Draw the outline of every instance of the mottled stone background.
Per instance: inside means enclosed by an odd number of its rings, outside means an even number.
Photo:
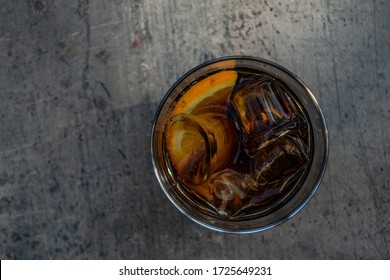
[[[390,0],[311,1],[205,1],[66,0],[23,0],[17,1],[2,1],[0,8],[0,258],[13,259],[242,259],[390,259],[390,225]],[[200,227],[179,213],[163,194],[153,173],[149,145],[149,135],[155,111],[164,94],[175,81],[189,69],[209,59],[231,54],[246,54],[269,59],[286,67],[303,79],[313,91],[322,107],[328,123],[330,138],[330,156],[326,175],[318,192],[305,209],[293,219],[274,229],[261,233],[242,236],[217,233]]]

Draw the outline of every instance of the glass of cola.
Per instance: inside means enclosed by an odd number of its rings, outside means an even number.
[[[223,232],[240,233],[249,233],[269,229],[289,219],[304,207],[317,190],[324,174],[328,156],[328,134],[325,120],[321,110],[312,93],[302,81],[286,69],[274,63],[258,58],[242,56],[235,56],[212,60],[192,69],[175,83],[162,100],[155,117],[151,137],[151,147],[154,170],[162,189],[174,205],[183,213],[194,221],[208,228]]]

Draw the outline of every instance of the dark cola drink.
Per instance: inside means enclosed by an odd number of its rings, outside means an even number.
[[[310,124],[303,108],[289,88],[280,81],[264,73],[254,73],[244,69],[236,69],[218,72],[199,79],[180,96],[172,110],[165,128],[165,148],[167,152],[167,159],[174,175],[181,184],[177,184],[198,206],[215,215],[232,218],[244,218],[251,215],[264,214],[285,201],[295,192],[305,175],[310,163]]]
[[[181,78],[168,92],[158,110],[153,127],[152,136],[152,152],[154,168],[158,179],[164,191],[173,203],[185,214],[193,220],[209,228],[221,231],[245,233],[264,230],[279,224],[295,215],[312,197],[319,185],[324,173],[327,159],[328,143],[326,124],[319,106],[308,88],[295,76],[280,66],[260,59],[244,57],[234,57],[212,61],[193,69]]]

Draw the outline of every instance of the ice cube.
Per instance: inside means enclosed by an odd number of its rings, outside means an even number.
[[[227,169],[215,174],[211,179],[209,186],[213,191],[215,195],[218,199],[226,199],[231,200],[235,194],[241,199],[245,197],[247,190],[243,176],[239,173],[229,169]],[[227,193],[229,193],[229,196],[226,196]]]
[[[294,129],[301,129],[305,122],[304,114],[289,95],[286,88],[273,78],[266,76],[262,76],[248,84],[244,87],[240,88],[232,94],[231,103],[236,117],[244,135],[244,140],[247,152],[252,157],[260,148],[260,146],[263,142],[283,135]]]
[[[251,164],[252,164],[251,168],[257,183],[260,186],[267,190],[275,189],[280,192],[293,181],[299,177],[303,173],[308,162],[307,146],[298,138],[291,135],[284,135],[284,136],[271,140],[265,142],[252,160]]]
[[[218,209],[219,214],[225,216],[234,214],[234,212],[238,211],[240,207],[248,192],[257,187],[254,179],[247,174],[242,174],[230,169],[226,169],[213,175],[210,180],[209,186],[210,192],[214,194],[215,198],[213,202],[215,208]]]

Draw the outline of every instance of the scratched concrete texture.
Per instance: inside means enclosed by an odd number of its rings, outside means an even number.
[[[0,258],[5,259],[390,259],[390,251],[390,0],[305,1],[183,1],[69,0],[65,1],[25,0],[21,1],[2,1],[0,8]],[[241,236],[214,232],[197,225],[179,213],[164,195],[153,173],[149,145],[150,131],[155,111],[164,94],[177,79],[192,67],[213,58],[240,53],[264,58],[282,65],[296,74],[308,84],[322,107],[329,127],[330,151],[327,171],[320,189],[304,210],[292,219],[278,227],[265,232]]]

